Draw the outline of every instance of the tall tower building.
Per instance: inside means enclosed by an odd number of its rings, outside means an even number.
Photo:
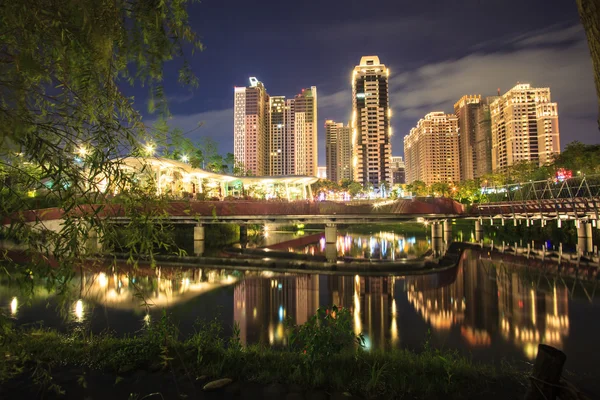
[[[270,150],[269,175],[287,175],[287,146],[289,139],[288,131],[285,128],[286,102],[284,96],[271,96],[269,100],[270,119],[269,123],[270,129],[269,139],[270,145]]]
[[[255,78],[250,78],[250,87],[235,88],[234,99],[234,154],[236,162],[240,162],[255,175],[269,175],[273,176],[292,175],[317,176],[317,91],[315,86],[305,89],[293,99],[287,99],[283,96],[269,96],[262,83]]]
[[[490,106],[499,96],[490,96],[481,100],[480,105],[477,110],[475,134],[475,142],[474,146],[475,156],[473,170],[474,178],[479,178],[488,173],[492,172],[492,160],[491,151],[492,147],[491,124]]]
[[[405,163],[402,156],[392,156],[391,159],[392,181],[393,184],[404,184],[406,180],[406,174],[405,176],[406,170]]]
[[[298,175],[317,176],[318,160],[317,137],[318,134],[317,117],[317,88],[313,86],[310,88],[302,89],[301,93],[295,96],[294,101],[294,142],[295,168],[294,174]]]
[[[353,180],[352,167],[352,154],[351,131],[350,127],[342,123],[338,123],[328,119],[325,123],[326,139],[326,160],[327,176],[331,181],[338,182],[344,179]]]
[[[251,170],[253,174],[259,176],[267,174],[269,169],[269,97],[263,84],[251,76],[249,87],[235,87],[234,92],[234,155],[236,163],[242,163],[246,169]]]
[[[391,153],[392,152],[390,138],[392,133],[390,123],[391,111],[389,107],[388,81],[389,69],[382,64],[377,56],[365,56],[360,59],[360,64],[354,68],[352,79],[352,92],[353,110],[352,119],[353,151],[353,164],[354,180],[364,185],[370,181],[377,189],[381,182],[392,182],[390,163]]]
[[[476,151],[475,140],[475,136],[477,124],[477,114],[481,101],[481,95],[465,95],[459,101],[454,104],[454,111],[458,121],[459,150],[460,162],[460,180],[464,181],[475,177]]]
[[[326,176],[332,181],[337,182],[338,152],[337,147],[338,141],[338,129],[343,128],[343,123],[338,123],[331,120],[325,120],[326,158]]]
[[[521,161],[534,161],[541,165],[543,165],[551,160],[553,154],[560,152],[559,132],[557,103],[551,103],[550,88],[532,88],[530,84],[518,84],[492,103],[491,108],[492,154],[492,170],[504,171],[509,167]]]
[[[458,151],[458,118],[454,115],[441,112],[431,112],[421,119],[404,139],[404,148],[406,164],[406,182],[411,183],[418,180],[424,182],[428,185],[438,182],[444,182],[451,183],[459,180],[460,174]]]

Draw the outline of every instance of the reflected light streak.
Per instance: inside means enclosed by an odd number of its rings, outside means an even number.
[[[10,302],[10,307],[11,315],[16,315],[18,307],[18,302],[17,297],[13,297],[11,303]]]
[[[75,305],[75,316],[78,322],[82,322],[84,314],[84,308],[82,300],[81,299],[77,301]]]

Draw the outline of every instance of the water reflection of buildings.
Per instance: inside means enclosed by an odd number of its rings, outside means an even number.
[[[284,327],[286,318],[297,324],[303,324],[314,314],[319,306],[329,306],[333,304],[350,309],[353,314],[353,322],[355,333],[364,333],[368,347],[384,347],[387,341],[398,342],[398,326],[396,320],[396,309],[393,293],[395,278],[389,277],[329,276],[303,275],[301,276],[285,276],[268,279],[247,279],[237,284],[234,290],[234,320],[240,325],[240,337],[243,343],[268,343],[272,345],[286,345],[287,341]]]
[[[389,260],[412,258],[416,257],[423,253],[428,249],[429,245],[425,238],[417,240],[417,237],[409,237],[391,232],[379,232],[368,235],[346,234],[337,236],[336,245],[337,255],[343,257],[363,258]],[[326,242],[324,236],[319,242],[304,246],[299,250],[303,253],[312,255],[319,254],[325,254],[326,250]],[[288,251],[295,251],[291,247]]]
[[[461,266],[457,271],[455,281],[450,283],[440,281],[440,275],[429,275],[406,278],[406,290],[409,301],[424,319],[437,331],[449,330],[454,326],[460,326],[461,336],[470,347],[491,347],[493,336],[498,333],[506,340],[514,343],[530,358],[535,358],[537,351],[537,344],[542,342],[561,348],[563,340],[569,334],[568,292],[566,287],[554,286],[548,291],[533,287],[532,282],[522,279],[518,272],[503,267],[497,268],[481,262],[477,252],[464,252],[461,261]]]
[[[285,321],[289,318],[297,324],[304,324],[312,314],[313,315],[318,307],[319,293],[319,280],[317,275],[305,275],[303,276],[283,276],[269,279],[261,278],[250,278],[238,283],[234,290],[234,320],[239,324],[241,341],[245,344],[252,343],[268,343],[272,345],[287,345],[287,338],[285,334]]]

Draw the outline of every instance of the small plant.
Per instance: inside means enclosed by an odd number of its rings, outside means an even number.
[[[290,342],[291,348],[296,351],[300,351],[306,358],[305,359],[309,364],[313,364],[346,350],[350,349],[356,342],[360,347],[364,347],[364,339],[361,335],[357,336],[353,333],[352,318],[351,312],[347,309],[333,305],[331,308],[320,307],[315,315],[311,316],[306,323],[300,326],[295,325],[291,325]]]

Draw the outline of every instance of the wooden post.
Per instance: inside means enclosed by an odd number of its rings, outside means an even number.
[[[560,380],[563,367],[566,360],[566,355],[561,351],[553,347],[539,343],[537,355],[530,378],[531,384],[525,397],[525,400],[555,400],[558,392],[558,387]]]

